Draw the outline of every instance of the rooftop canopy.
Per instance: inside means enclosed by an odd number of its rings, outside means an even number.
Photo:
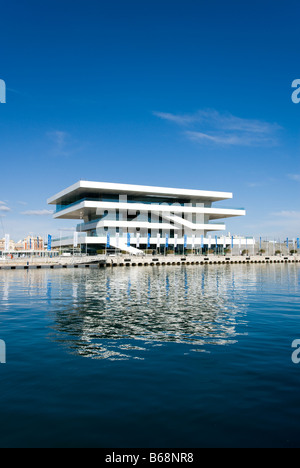
[[[114,194],[131,196],[150,196],[154,198],[157,197],[164,197],[173,198],[175,203],[177,198],[189,200],[213,202],[223,200],[232,199],[234,194],[226,192],[208,191],[184,189],[169,188],[135,185],[120,184],[99,182],[80,181],[75,184],[53,196],[48,201],[49,204],[54,204],[58,205],[62,203],[64,199],[74,195],[78,196],[82,193],[95,193]]]

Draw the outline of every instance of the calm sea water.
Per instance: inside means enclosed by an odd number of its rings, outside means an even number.
[[[0,338],[7,344],[7,364],[0,366],[1,391],[0,404],[0,447],[126,447],[165,448],[273,446],[278,447],[300,447],[300,367],[291,362],[292,341],[300,338],[300,266],[292,265],[235,265],[200,267],[172,267],[102,270],[49,270],[0,272]]]

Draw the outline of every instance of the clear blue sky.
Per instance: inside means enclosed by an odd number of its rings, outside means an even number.
[[[300,41],[299,0],[253,0],[246,2],[239,0],[108,0],[44,0],[11,0],[7,2],[1,1],[1,49],[0,78],[5,80],[7,88],[7,104],[0,104],[0,144],[1,166],[0,199],[0,237],[8,231],[16,241],[30,232],[41,235],[56,234],[59,229],[77,223],[54,221],[48,213],[47,198],[80,179],[229,191],[234,192],[234,201],[225,204],[230,207],[246,207],[247,218],[230,220],[227,229],[236,234],[291,237],[300,235],[300,105],[291,103],[292,81],[300,77],[299,45]]]

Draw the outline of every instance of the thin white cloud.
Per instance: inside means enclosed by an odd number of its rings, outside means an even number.
[[[295,220],[299,220],[300,222],[300,211],[279,211],[281,212],[277,212],[273,213],[273,216],[279,217],[292,219]]]
[[[29,204],[26,202],[22,201],[18,201],[17,203],[23,206],[27,206]]]
[[[299,237],[300,231],[300,211],[292,210],[284,210],[276,212],[270,213],[263,218],[265,219],[258,220],[253,224],[248,224],[244,227],[253,232],[257,235],[261,235],[271,238],[279,238],[282,240],[288,237],[295,237],[295,238]]]
[[[300,182],[300,174],[289,174],[288,177],[292,180],[298,182]]]
[[[29,210],[20,213],[21,215],[30,216],[49,216],[53,214],[53,211],[49,210]]]
[[[245,132],[257,134],[268,134],[280,129],[281,128],[279,125],[272,123],[272,124],[267,122],[254,119],[245,119],[238,117],[234,116],[230,113],[222,114],[217,111],[213,110],[209,110],[200,112],[201,120],[204,122],[210,122],[214,127],[219,128],[226,130]]]
[[[52,154],[55,156],[67,156],[71,153],[70,152],[67,148],[69,138],[69,134],[67,132],[61,131],[55,130],[57,131],[48,132],[47,135],[52,141],[53,143]]]
[[[188,115],[176,115],[169,113],[157,112],[153,112],[153,116],[154,115],[164,120],[170,121],[182,126],[190,124],[194,122],[195,120],[194,116]]]
[[[258,135],[250,134],[232,134],[228,133],[226,134],[222,133],[216,134],[209,134],[198,132],[186,131],[185,134],[190,141],[203,142],[208,142],[220,145],[227,146],[262,146],[269,145],[273,146],[275,143],[274,139],[266,136],[262,137]]]
[[[11,210],[9,207],[3,204],[1,204],[0,207],[0,211],[3,212],[10,212]]]
[[[219,145],[234,146],[273,146],[278,144],[278,131],[282,128],[275,123],[270,123],[263,121],[252,119],[244,119],[233,115],[229,113],[223,114],[215,110],[207,109],[209,110],[202,110],[190,115],[186,114],[181,115],[161,112],[154,112],[154,115],[164,120],[171,122],[188,129],[184,131],[185,136],[191,140],[202,144],[207,143]]]
[[[238,137],[234,135],[211,135],[199,132],[186,131],[185,134],[190,140],[200,142],[210,142],[222,145],[240,145],[241,143],[241,137]]]
[[[49,150],[49,154],[54,157],[69,157],[83,150],[85,146],[81,143],[80,143],[75,139],[68,133],[64,131],[56,130],[55,131],[51,131],[46,134],[49,140],[51,140],[52,144]]]

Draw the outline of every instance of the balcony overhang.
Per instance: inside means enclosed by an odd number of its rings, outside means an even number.
[[[153,197],[154,201],[156,197],[164,197],[173,198],[175,203],[178,198],[189,201],[193,199],[194,200],[210,202],[232,199],[234,194],[228,192],[208,191],[184,189],[167,188],[147,186],[135,185],[120,184],[96,182],[80,181],[75,184],[62,191],[48,199],[48,204],[62,204],[63,201],[71,196],[76,196],[80,197],[81,194],[86,193],[113,194],[133,196],[142,196]]]
[[[242,209],[211,208],[182,206],[170,206],[150,204],[132,203],[95,202],[93,201],[83,201],[61,210],[54,214],[54,219],[82,219],[91,215],[99,214],[100,212],[112,210],[110,211],[122,210],[130,212],[138,211],[143,212],[166,213],[189,214],[201,214],[208,215],[211,220],[242,216],[246,216],[246,211]]]

